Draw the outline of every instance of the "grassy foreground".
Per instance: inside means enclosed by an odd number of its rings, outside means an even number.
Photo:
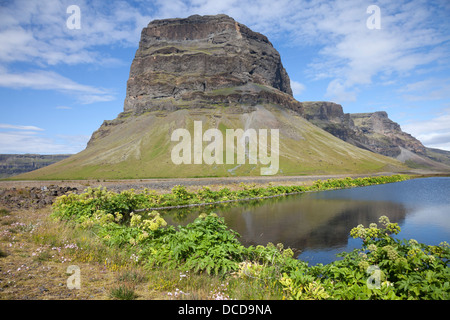
[[[1,283],[2,298],[9,299],[23,298],[15,294],[25,287],[34,288],[37,296],[27,293],[31,298],[84,299],[449,299],[450,277],[448,262],[450,255],[449,245],[445,243],[440,246],[428,246],[412,240],[398,240],[391,237],[401,229],[386,217],[381,217],[378,225],[358,226],[351,231],[351,235],[362,239],[361,249],[343,255],[343,259],[327,265],[311,266],[294,258],[292,251],[281,244],[245,248],[239,243],[237,234],[226,226],[221,218],[214,215],[202,215],[193,223],[184,227],[167,226],[163,218],[155,211],[140,214],[133,212],[139,209],[157,205],[162,206],[215,201],[227,198],[244,198],[296,192],[400,181],[408,177],[402,176],[319,181],[299,191],[288,187],[253,188],[248,186],[233,192],[224,190],[214,191],[203,188],[196,192],[188,192],[184,187],[176,187],[170,194],[160,195],[148,190],[141,192],[126,191],[119,194],[100,189],[88,189],[84,194],[63,196],[54,203],[50,216],[48,211],[34,212],[34,220],[23,220],[4,210],[1,215],[3,227],[0,266],[11,264],[14,256],[24,258],[29,253],[29,262],[7,272]],[[66,272],[69,265],[79,266],[81,280],[79,289],[69,290],[67,286],[71,274]],[[38,285],[47,277],[47,285]],[[59,279],[50,286],[49,280]],[[56,289],[57,294],[48,295]]]

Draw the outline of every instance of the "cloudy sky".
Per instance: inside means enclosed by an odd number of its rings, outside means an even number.
[[[426,146],[450,150],[450,19],[450,0],[425,1],[359,0],[335,1],[302,1],[182,0],[129,1],[39,0],[16,1],[2,0],[0,6],[0,153],[38,153],[42,154],[75,153],[84,149],[91,135],[105,119],[113,119],[122,111],[130,65],[137,48],[142,28],[155,19],[186,17],[193,14],[212,14],[225,13],[254,30],[265,34],[281,54],[282,61],[290,77],[294,95],[298,101],[326,100],[342,104],[345,112],[370,112],[383,110],[406,131],[422,141]]]

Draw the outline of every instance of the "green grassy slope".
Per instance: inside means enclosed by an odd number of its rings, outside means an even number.
[[[118,179],[180,177],[237,176],[260,176],[260,168],[268,165],[247,163],[242,165],[233,164],[213,165],[201,164],[186,164],[174,165],[171,159],[171,150],[179,142],[172,142],[170,138],[173,130],[186,127],[193,138],[193,121],[203,121],[203,132],[209,128],[217,128],[224,132],[228,128],[245,130],[249,128],[260,129],[279,129],[280,139],[279,175],[325,174],[334,173],[363,173],[406,169],[399,161],[358,148],[337,138],[312,124],[294,112],[272,105],[260,105],[256,107],[241,106],[244,110],[238,111],[234,108],[218,107],[211,109],[186,109],[163,113],[159,112],[150,112],[137,116],[130,116],[107,126],[103,126],[94,134],[94,138],[85,150],[62,161],[44,168],[15,177],[21,179]],[[204,142],[204,147],[209,143]]]

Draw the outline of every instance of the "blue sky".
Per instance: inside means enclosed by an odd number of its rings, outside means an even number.
[[[427,146],[450,150],[450,20],[450,1],[393,1],[389,0],[305,1],[274,0],[252,1],[233,0],[225,1],[216,0],[96,1],[72,0],[9,1],[0,1],[0,153],[38,153],[42,154],[75,153],[84,149],[92,133],[106,120],[113,119],[122,111],[130,65],[137,49],[142,28],[155,19],[186,17],[193,14],[212,14],[225,13],[254,30],[265,34],[280,53],[284,65],[290,77],[295,98],[300,101],[331,101],[342,104],[345,112],[370,112],[383,110],[407,132],[419,139]],[[71,4],[80,7],[80,29],[68,28],[72,11],[66,12]],[[375,12],[366,10],[373,4],[379,8],[379,19],[373,20]],[[380,29],[367,27],[367,20],[380,23]]]

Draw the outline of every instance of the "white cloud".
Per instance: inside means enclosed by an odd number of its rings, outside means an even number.
[[[7,154],[26,153],[47,154],[74,153],[75,149],[68,145],[63,143],[57,143],[52,139],[44,137],[31,134],[16,133],[8,132],[0,132],[0,153]]]
[[[81,84],[57,73],[53,67],[59,65],[92,64],[96,67],[111,66],[124,63],[119,59],[110,55],[108,50],[104,50],[105,46],[113,46],[136,47],[143,27],[152,19],[143,13],[146,6],[142,3],[140,8],[123,1],[110,1],[107,6],[103,1],[75,1],[81,11],[81,30],[72,30],[67,27],[66,21],[70,15],[66,11],[67,7],[74,4],[72,0],[54,0],[34,1],[18,0],[0,4],[0,72],[0,86],[10,88],[26,88],[38,90],[54,90],[75,95],[79,103],[84,104],[116,100],[115,94],[103,88]],[[8,72],[9,66],[17,62],[21,63],[21,72]],[[36,70],[37,66],[44,70]]]
[[[49,137],[38,131],[44,130],[33,126],[22,126],[3,124],[0,127],[2,129],[17,129],[20,131],[0,131],[0,154],[18,154],[25,153],[48,154],[73,154],[79,152],[85,148],[88,140],[89,140],[89,136],[85,135],[60,135],[54,138],[53,137]]]
[[[24,130],[39,131],[43,131],[44,129],[34,126],[15,125],[9,124],[0,124],[0,129],[9,129]]]
[[[31,33],[26,31],[20,27],[14,27],[0,32],[0,42],[2,45],[0,51],[0,61],[10,62],[25,59],[25,57],[35,54],[33,49],[30,43],[34,41],[34,39]]]
[[[402,95],[405,100],[410,101],[425,101],[446,99],[450,99],[450,78],[436,78],[432,77],[434,78],[430,78],[410,83],[398,90]]]
[[[331,79],[326,96],[337,97],[342,101],[354,101],[360,87],[372,84],[376,77],[386,77],[390,78],[408,76],[431,63],[442,63],[448,60],[449,51],[448,42],[450,38],[448,32],[449,26],[444,27],[437,21],[442,21],[444,26],[446,19],[439,5],[427,5],[419,1],[413,1],[409,3],[386,1],[376,1],[381,10],[381,29],[367,29],[366,20],[369,16],[365,10],[369,3],[358,1],[333,1],[317,5],[314,9],[306,10],[308,14],[300,13],[302,23],[298,24],[298,30],[294,32],[298,44],[303,38],[308,45],[313,41],[321,47],[319,54],[309,65],[308,73],[311,79]]]
[[[87,104],[102,101],[110,101],[116,98],[107,90],[77,83],[52,71],[40,70],[29,71],[20,73],[11,73],[0,67],[0,87],[15,88],[26,88],[40,90],[54,90],[76,95],[82,104]]]
[[[435,148],[445,149],[450,151],[450,109],[444,109],[441,114],[433,118],[428,120],[418,121],[412,121],[407,124],[402,126],[402,130],[409,133],[421,141],[425,146]]]
[[[68,91],[97,93],[101,92],[97,89],[84,85],[79,84],[52,71],[39,70],[27,72],[18,73],[0,72],[0,86],[11,88],[28,88],[42,90],[53,90]]]
[[[299,82],[291,80],[290,82],[291,88],[293,92],[293,95],[296,96],[300,95],[306,88],[305,85]]]
[[[346,84],[344,84],[338,79],[333,79],[329,84],[325,95],[329,98],[334,100],[338,102],[353,101],[357,100],[356,99],[356,92],[354,91],[349,91],[348,92],[349,88]]]
[[[118,60],[98,53],[98,47],[111,45],[134,46],[138,43],[141,30],[152,18],[143,14],[144,4],[141,8],[135,7],[125,1],[110,1],[107,5],[102,1],[75,1],[80,8],[81,30],[67,28],[66,21],[70,16],[66,11],[67,7],[74,4],[72,0],[59,0],[33,1],[17,0],[1,6],[0,15],[0,61],[6,62],[23,61],[34,61],[48,65],[90,63],[102,64],[109,63],[117,63]]]
[[[93,95],[88,94],[84,95],[80,95],[79,98],[79,102],[82,104],[89,104],[99,102],[106,102],[115,100],[116,98],[115,96],[107,94],[103,94]]]

